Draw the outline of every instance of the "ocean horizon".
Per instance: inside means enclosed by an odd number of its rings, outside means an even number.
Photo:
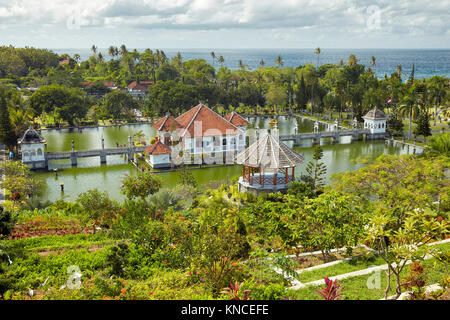
[[[359,60],[359,63],[372,68],[375,72],[378,78],[383,78],[385,74],[389,76],[396,71],[398,65],[402,65],[404,79],[409,77],[413,64],[415,65],[415,77],[419,79],[428,78],[436,75],[441,76],[447,76],[450,72],[450,49],[333,49],[321,48],[320,65],[327,64],[338,64],[340,60],[346,62],[350,54],[355,54]],[[259,66],[260,61],[264,60],[266,66],[275,66],[275,60],[280,54],[286,67],[295,67],[309,63],[317,65],[318,58],[313,49],[267,48],[232,49],[212,48],[158,48],[164,51],[169,59],[173,57],[180,52],[184,60],[197,59],[204,59],[211,64],[213,63],[210,52],[214,52],[216,56],[214,67],[219,68],[217,58],[222,55],[225,61],[223,65],[233,70],[238,69],[240,59],[251,70],[256,70]],[[52,51],[58,54],[69,54],[72,58],[74,54],[79,54],[82,60],[87,60],[91,54],[90,48],[51,48]],[[98,52],[101,52],[106,60],[111,59],[106,48],[98,48]],[[370,66],[371,56],[376,57],[376,66]],[[146,48],[131,48],[127,50],[135,50],[142,53]]]

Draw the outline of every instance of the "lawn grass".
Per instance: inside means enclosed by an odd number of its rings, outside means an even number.
[[[343,288],[341,292],[343,300],[377,300],[384,297],[384,293],[387,283],[387,276],[385,271],[380,271],[380,287],[375,289],[369,289],[367,284],[369,277],[372,277],[375,273],[359,276],[349,278],[338,281],[342,286]],[[434,258],[423,261],[422,264],[424,266],[427,273],[427,285],[429,285],[441,282],[444,276],[448,276],[446,269],[444,264],[439,262]],[[324,286],[309,286],[295,291],[295,296],[301,300],[319,300],[322,298],[314,291],[317,290]],[[433,246],[445,252],[450,252],[450,244],[448,243]],[[391,289],[388,296],[394,295],[396,286],[394,277],[391,280]],[[409,273],[409,267],[406,265],[401,274],[401,278],[406,277]],[[325,272],[328,268],[316,270],[323,272],[319,278],[323,278],[326,276],[333,276]],[[339,265],[330,267],[338,267]]]
[[[98,233],[96,234],[82,234],[59,236],[45,236],[30,238],[26,238],[14,240],[5,240],[4,243],[8,248],[15,249],[20,249],[33,252],[52,250],[58,251],[79,248],[89,248],[93,246],[105,246],[114,244],[114,240],[109,238],[104,234]]]

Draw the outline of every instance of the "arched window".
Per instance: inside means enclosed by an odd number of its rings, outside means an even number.
[[[223,140],[223,145],[227,145],[227,140],[225,137]]]
[[[43,153],[41,148],[40,147],[37,151],[37,155],[40,156],[42,156]]]
[[[382,126],[383,130],[385,128],[385,124],[383,122]]]

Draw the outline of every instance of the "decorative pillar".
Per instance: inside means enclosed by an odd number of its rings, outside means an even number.
[[[292,167],[292,181],[295,181],[295,167]]]
[[[72,152],[76,151],[75,150],[74,146],[74,142],[73,138],[71,142],[72,144]]]
[[[273,185],[276,186],[277,182],[276,184],[277,180],[276,182],[277,176],[277,169],[275,169],[274,172]]]
[[[288,168],[286,168],[285,171],[285,184],[288,184]]]

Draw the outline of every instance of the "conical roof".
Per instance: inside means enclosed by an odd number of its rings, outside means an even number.
[[[236,156],[236,163],[242,165],[256,168],[273,169],[290,168],[298,166],[304,162],[304,157],[291,149],[277,138],[273,136],[269,131],[245,150]]]
[[[374,108],[368,112],[363,118],[365,119],[374,120],[383,120],[387,119],[387,118],[383,111],[382,111],[377,108]]]
[[[19,144],[26,144],[41,143],[45,143],[46,141],[35,129],[30,126],[30,127],[25,133],[23,137],[19,140]]]

